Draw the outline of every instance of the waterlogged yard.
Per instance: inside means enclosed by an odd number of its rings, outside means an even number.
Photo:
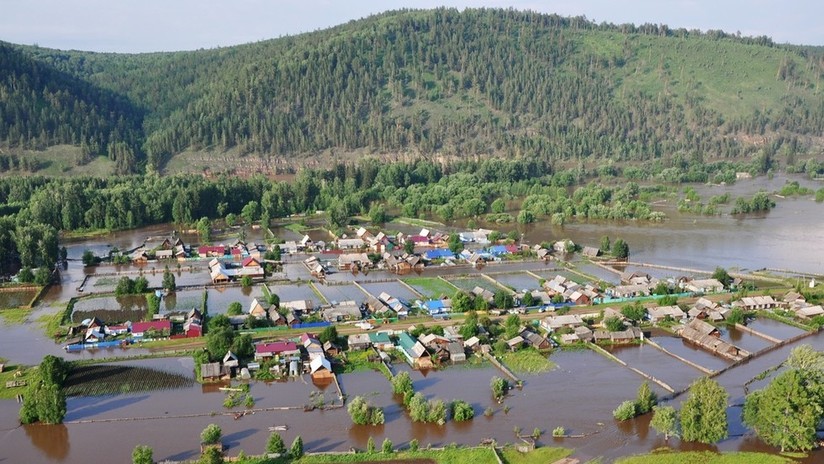
[[[92,396],[149,391],[190,387],[195,383],[193,379],[182,375],[145,367],[110,364],[80,366],[73,368],[64,385],[64,389],[67,396]]]
[[[414,277],[404,279],[404,282],[412,287],[426,298],[438,299],[444,296],[452,298],[458,290],[458,288],[446,281],[438,278],[422,277]]]

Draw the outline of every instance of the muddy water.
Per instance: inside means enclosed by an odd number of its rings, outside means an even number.
[[[517,289],[519,291],[524,289],[531,290],[539,289],[539,280],[530,275],[525,273],[516,273],[512,274],[492,274],[489,276],[501,284]]]
[[[758,318],[748,323],[747,327],[753,330],[778,339],[781,340],[785,340],[804,333],[805,331],[796,327],[781,323],[781,322],[766,318]]]
[[[370,435],[380,442],[387,436],[399,447],[416,437],[422,444],[475,443],[489,436],[501,442],[514,442],[512,431],[515,426],[529,432],[537,426],[546,432],[542,442],[576,448],[576,456],[586,460],[601,456],[609,463],[616,456],[645,452],[666,444],[648,428],[648,416],[619,424],[611,418],[611,411],[624,399],[632,398],[643,379],[635,373],[595,353],[586,351],[556,352],[551,357],[559,367],[541,375],[525,376],[524,390],[513,390],[504,403],[512,409],[507,413],[490,398],[489,380],[500,372],[491,367],[470,368],[460,367],[426,373],[413,372],[414,387],[429,397],[466,400],[475,407],[476,417],[471,423],[438,425],[412,424],[392,394],[389,382],[377,371],[341,375],[342,388],[347,396],[366,395],[374,404],[384,407],[387,424],[377,427],[353,426],[344,409],[304,412],[302,407],[321,391],[326,402],[335,401],[337,393],[332,385],[321,389],[309,382],[253,383],[251,391],[258,408],[294,406],[299,409],[256,413],[235,421],[231,416],[210,414],[223,412],[224,393],[198,386],[179,390],[90,398],[69,398],[67,425],[15,427],[16,402],[0,401],[0,457],[12,462],[49,461],[79,463],[95,459],[99,442],[118,443],[106,452],[111,462],[127,462],[132,448],[139,443],[152,445],[156,459],[194,459],[198,452],[198,434],[209,422],[221,425],[231,456],[243,449],[250,453],[262,453],[271,425],[289,425],[289,430],[281,434],[288,443],[300,433],[308,450],[316,451],[364,448]],[[792,346],[786,346],[718,376],[731,395],[730,405],[742,403],[744,382],[786,358]],[[130,362],[187,374],[193,370],[190,357]],[[712,449],[770,451],[755,439],[735,435]],[[652,364],[662,363],[676,372],[684,370],[671,357],[659,358],[645,355],[636,359],[636,367],[648,371]],[[77,423],[73,421],[135,417],[171,417],[189,414],[197,417],[97,423]],[[588,434],[587,438],[554,440],[546,433],[560,424],[574,434]],[[731,407],[730,416],[732,433],[741,432],[740,408]],[[824,334],[816,334],[803,341],[824,350]],[[671,439],[669,445],[681,449],[709,449]],[[627,359],[631,350],[641,353],[643,348],[633,347],[616,351]],[[481,414],[488,405],[496,410],[490,419]],[[806,461],[811,463],[822,457],[819,452]]]
[[[733,327],[720,327],[721,339],[738,347],[746,350],[751,353],[755,353],[761,350],[769,347],[773,345],[773,343],[766,339],[750,333],[749,332],[745,332]]]
[[[614,355],[629,365],[667,384],[677,391],[686,387],[694,380],[705,373],[674,358],[650,345],[640,345],[638,346],[616,346],[609,349]]]
[[[359,305],[365,301],[367,297],[366,293],[365,293],[354,285],[317,285],[318,290],[323,294],[327,301],[331,302],[354,301]],[[401,287],[396,282],[395,287]],[[380,293],[374,295],[376,296]]]
[[[655,336],[652,340],[663,348],[672,353],[697,364],[705,368],[718,371],[730,365],[732,362],[725,359],[714,355],[694,345],[689,343],[678,337],[670,336]]]
[[[377,296],[384,292],[385,292],[397,298],[402,301],[409,303],[413,302],[420,297],[418,296],[402,284],[394,282],[389,282],[385,283],[366,283],[361,285],[373,295]]]

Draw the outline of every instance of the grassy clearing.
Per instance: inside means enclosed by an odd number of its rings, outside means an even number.
[[[411,278],[403,279],[404,282],[413,287],[424,296],[429,298],[436,299],[444,295],[452,298],[459,289],[450,283],[438,278],[422,277],[413,277]]]
[[[345,373],[350,373],[373,370],[381,370],[382,363],[378,360],[378,355],[370,350],[365,350],[363,351],[350,351],[346,353],[346,360],[342,372]],[[370,356],[374,359],[370,361]]]
[[[762,453],[738,452],[740,453],[725,453],[719,454],[711,452],[674,452],[666,451],[664,452],[655,452],[650,454],[623,458],[616,461],[617,464],[744,464],[782,464],[794,462],[790,459],[779,455],[774,455]]]
[[[64,389],[67,396],[90,396],[147,391],[188,387],[194,384],[194,380],[181,375],[148,368],[113,365],[86,365],[73,368],[64,385]]]
[[[10,325],[21,324],[25,322],[27,318],[31,311],[30,309],[16,308],[12,309],[6,309],[0,310],[0,314],[5,325]]]
[[[5,388],[6,381],[7,382],[16,380],[30,382],[36,377],[36,368],[18,365],[9,365],[5,365],[2,373],[0,373],[0,399],[14,399],[17,394],[23,394],[26,387],[24,386],[9,388]],[[15,375],[19,370],[22,374],[22,375],[15,377]],[[1,364],[5,360],[0,360]]]
[[[505,464],[539,464],[552,463],[568,456],[572,453],[572,450],[564,448],[546,447],[538,448],[528,453],[521,453],[512,447],[505,447],[502,452],[502,459]]]
[[[426,228],[435,226],[444,227],[444,224],[439,222],[434,221],[430,221],[416,218],[402,217],[398,217],[391,222],[395,222],[403,224],[424,227]]]
[[[94,287],[103,286],[117,286],[118,282],[118,279],[114,277],[104,277],[95,281],[93,285]]]
[[[284,228],[298,234],[302,235],[311,228],[301,223],[291,223],[289,224],[284,226]]]
[[[555,368],[556,364],[548,359],[547,355],[539,352],[533,348],[527,348],[514,352],[508,352],[500,356],[502,362],[509,368],[516,373],[523,374],[535,374],[548,371]]]

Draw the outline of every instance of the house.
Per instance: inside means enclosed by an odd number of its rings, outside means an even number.
[[[343,270],[350,270],[354,268],[358,268],[371,265],[371,261],[366,253],[351,253],[347,254],[343,254],[339,255],[338,260],[338,269]]]
[[[413,338],[406,332],[401,332],[398,338],[398,343],[401,351],[404,355],[409,363],[415,368],[422,369],[428,369],[432,368],[432,363],[431,356],[423,345],[418,341]]]
[[[352,250],[366,248],[367,244],[363,239],[359,238],[342,238],[337,240],[337,247],[342,250]]]
[[[363,334],[355,334],[349,335],[347,340],[348,348],[351,350],[363,350],[368,348],[371,346],[370,335],[365,333]]]
[[[370,332],[368,335],[369,341],[373,347],[379,350],[385,351],[386,350],[393,349],[394,345],[391,340],[388,333],[384,332]]]
[[[571,240],[561,240],[554,242],[552,246],[553,250],[557,253],[566,253],[567,249],[574,249],[575,245]]]
[[[378,297],[381,301],[385,303],[389,308],[400,316],[406,316],[408,313],[408,308],[401,301],[385,292],[382,292]]]
[[[196,338],[202,336],[202,330],[201,321],[196,319],[189,319],[184,322],[183,328],[183,332],[186,338]]]
[[[315,277],[325,277],[326,270],[319,260],[316,256],[312,256],[303,261],[304,266],[309,270],[310,274]]]
[[[561,343],[566,344],[573,344],[578,343],[582,341],[576,334],[562,334],[560,337]]]
[[[480,344],[480,339],[476,336],[474,336],[464,341],[464,347],[474,352],[475,351],[479,348]]]
[[[242,261],[241,267],[238,271],[238,277],[248,276],[254,278],[261,278],[265,276],[261,261],[256,258],[250,256],[246,258]]]
[[[607,293],[616,298],[629,298],[641,296],[648,296],[650,293],[650,284],[632,284],[630,285],[622,285],[613,287],[606,290]]]
[[[314,307],[312,300],[291,300],[293,301],[281,302],[280,304],[280,308],[294,311],[299,315],[307,314],[313,311]]]
[[[428,260],[447,259],[454,258],[455,254],[451,251],[447,249],[434,249],[424,252],[424,258]]]
[[[294,342],[290,342],[278,341],[280,342],[259,343],[255,344],[255,349],[254,360],[264,360],[276,356],[281,356],[298,355],[300,352],[297,346]]]
[[[337,322],[349,320],[357,320],[361,318],[361,311],[358,305],[353,301],[346,301],[340,302],[337,305],[325,307],[322,311],[323,319],[329,322]]]
[[[140,322],[134,322],[131,326],[131,332],[133,337],[138,338],[144,337],[148,334],[157,334],[157,336],[168,336],[171,332],[171,321],[167,320],[156,320],[158,321]]]
[[[313,381],[331,381],[334,376],[332,372],[331,363],[323,355],[310,360],[310,374]]]
[[[488,236],[493,230],[479,229],[474,231],[468,231],[459,233],[459,237],[462,242],[469,242],[476,243],[481,245],[485,245],[490,243]]]
[[[750,356],[748,352],[720,339],[720,333],[717,328],[699,319],[694,319],[677,332],[682,338],[708,351],[732,360],[738,361]]]
[[[601,252],[599,248],[589,246],[585,246],[582,251],[582,255],[589,258],[594,258],[600,255]]]
[[[299,248],[299,244],[296,241],[292,240],[290,241],[286,241],[279,245],[282,254],[294,254],[298,252]]]
[[[560,315],[550,316],[543,319],[540,324],[543,329],[549,332],[551,332],[564,327],[572,327],[572,328],[584,325],[584,322],[580,315],[573,315],[567,314],[565,315]]]
[[[805,319],[811,319],[811,318],[824,315],[824,309],[820,304],[815,306],[807,306],[798,308],[794,313],[799,317]]]
[[[542,248],[539,248],[536,252],[537,258],[547,260],[551,258],[550,251],[546,249]]]
[[[647,309],[650,321],[657,323],[662,321],[669,317],[671,320],[679,320],[686,317],[686,313],[681,308],[676,305],[671,306],[662,306]]]
[[[574,328],[574,334],[578,339],[578,341],[588,342],[593,340],[593,331],[585,326],[579,326]]]
[[[148,262],[148,253],[144,247],[139,247],[130,254],[130,259],[133,263],[138,264],[144,264]]]
[[[251,303],[249,311],[250,316],[254,317],[259,320],[265,320],[268,316],[268,308],[263,306],[255,297]]]
[[[335,343],[328,341],[323,344],[323,350],[326,355],[334,357],[339,355],[341,351],[339,347]]]
[[[205,381],[209,380],[210,381],[220,380],[223,375],[221,371],[221,366],[219,362],[215,362],[213,363],[202,363],[200,371],[201,371],[201,380]]]
[[[574,304],[579,305],[585,305],[590,303],[590,297],[582,292],[577,290],[576,290],[569,293],[569,296],[565,295],[567,300]]]
[[[168,249],[170,250],[156,250],[155,253],[155,258],[159,260],[162,259],[169,259],[173,258],[174,254],[174,250]]]
[[[421,335],[418,339],[424,346],[431,349],[435,349],[438,347],[444,347],[450,343],[450,341],[448,338],[432,333],[424,335]]]
[[[419,235],[411,235],[406,237],[404,243],[408,242],[412,242],[416,246],[427,246],[431,243],[428,237]]]
[[[446,348],[449,353],[449,358],[452,363],[462,362],[466,362],[466,354],[464,348],[460,343],[456,342],[450,342]]]
[[[801,294],[794,291],[791,291],[784,295],[782,299],[783,306],[790,308],[796,306],[803,306],[803,304],[807,302]]]
[[[593,338],[596,343],[603,342],[609,342],[613,344],[628,344],[633,342],[638,339],[643,339],[643,333],[640,328],[631,326],[621,331],[616,331],[596,330],[593,334]]]
[[[532,331],[527,329],[523,329],[519,334],[525,341],[528,345],[533,347],[539,350],[545,350],[551,348],[551,343],[547,338],[540,335]]]
[[[724,285],[716,279],[695,279],[684,284],[684,290],[695,293],[716,293],[724,291]]]
[[[657,283],[657,279],[655,279],[647,273],[626,271],[626,272],[621,273],[620,278],[621,283],[625,285],[639,285],[637,284],[649,285],[655,283]]]
[[[222,366],[221,371],[223,375],[229,378],[234,377],[239,366],[239,361],[237,356],[232,351],[228,351],[224,357],[222,362]]]
[[[772,309],[778,306],[778,303],[770,296],[756,296],[752,297],[744,297],[740,300],[736,301],[731,304],[735,307],[739,307],[744,310],[749,311],[764,309]]]
[[[506,341],[506,343],[511,351],[516,351],[523,347],[525,343],[524,338],[518,335]]]
[[[200,246],[197,250],[200,257],[222,257],[227,254],[226,248],[223,244],[219,246]]]
[[[83,340],[84,343],[96,343],[104,341],[106,336],[105,333],[105,327],[87,327]]]
[[[475,286],[471,291],[471,294],[476,297],[481,297],[488,303],[492,304],[494,301],[494,293],[490,291],[479,286]]]
[[[423,308],[432,316],[450,311],[451,311],[451,301],[447,299],[441,299],[439,300],[428,300],[422,303]],[[449,304],[447,307],[447,302]]]
[[[377,298],[370,295],[366,300],[366,305],[371,313],[377,316],[386,316],[390,317],[394,315],[394,311],[392,309]]]

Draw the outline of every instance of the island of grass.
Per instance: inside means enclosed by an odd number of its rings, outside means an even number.
[[[510,369],[517,374],[536,374],[548,371],[555,368],[556,364],[549,360],[546,353],[542,353],[534,348],[527,348],[513,352],[508,352],[504,353],[499,356],[500,361]]]

